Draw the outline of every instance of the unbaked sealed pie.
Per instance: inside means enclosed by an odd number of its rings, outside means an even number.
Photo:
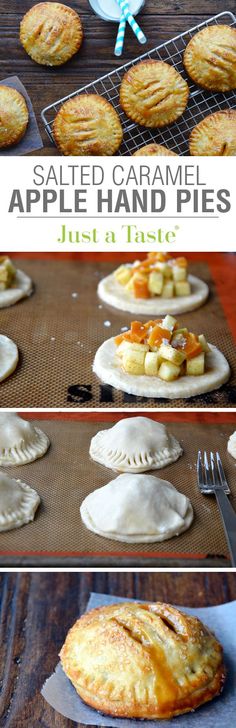
[[[194,82],[207,89],[222,92],[226,92],[236,88],[236,29],[226,25],[212,25],[205,28],[193,36],[186,47],[183,58],[184,64],[187,72]]]
[[[22,271],[15,268],[12,262],[8,256],[0,256],[0,309],[10,306],[14,304],[23,298],[30,296],[33,288],[32,281],[29,276]]]
[[[183,114],[187,105],[189,93],[188,85],[181,75],[176,71],[174,67],[164,62],[150,60],[141,62],[131,67],[126,73],[121,83],[120,94],[120,103],[127,116],[135,122],[141,125],[148,127],[156,128],[165,126],[173,122]]]
[[[208,392],[218,388],[229,379],[230,369],[227,361],[221,352],[214,346],[208,343],[204,335],[197,335],[178,323],[173,316],[167,315],[164,319],[152,320],[145,323],[138,321],[132,321],[130,330],[109,339],[102,344],[95,355],[93,370],[101,380],[117,389],[134,395],[155,398],[161,397],[169,399],[182,398],[187,398]]]
[[[17,366],[19,358],[19,354],[17,345],[8,337],[0,333],[0,382],[5,379],[13,373]]]
[[[182,256],[175,257],[167,253],[160,253],[150,252],[146,259],[138,260],[130,264],[123,264],[111,274],[102,279],[98,285],[98,296],[106,303],[116,308],[137,314],[156,315],[166,314],[167,309],[169,313],[178,314],[193,310],[201,306],[207,299],[209,292],[207,284],[195,276],[189,274],[187,259]]]
[[[189,616],[174,607],[164,603],[142,604],[128,602],[92,610],[80,618],[69,631],[60,655],[63,670],[84,702],[103,713],[118,717],[150,719],[166,719],[192,711],[221,693],[226,676],[221,645],[207,627],[197,617]]]
[[[182,449],[179,443],[168,431],[166,426],[147,417],[136,417],[123,418],[110,428],[99,432],[92,438],[89,453],[92,459],[107,467],[120,472],[139,473],[154,469],[162,468],[177,460],[182,454]]]
[[[40,498],[37,492],[28,485],[24,483],[20,480],[11,478],[3,472],[0,472],[0,532],[7,531],[20,527],[34,519],[35,513],[40,503]]]
[[[123,135],[122,128],[118,114],[109,102],[101,96],[94,94],[81,94],[70,99],[64,103],[57,114],[53,124],[53,131],[54,139],[61,153],[65,155],[80,156],[109,156],[114,154],[119,149]]]
[[[146,145],[137,150],[133,155],[134,156],[178,156],[177,154],[166,147],[162,145],[154,143],[153,143]]]
[[[3,149],[17,144],[23,137],[26,131],[29,119],[28,107],[22,94],[15,89],[4,85],[0,85],[0,148]]]
[[[51,66],[57,66],[61,65],[70,59],[79,49],[81,45],[83,37],[83,31],[81,21],[79,16],[75,10],[61,3],[53,2],[43,2],[33,6],[24,16],[21,22],[20,31],[20,40],[25,50],[32,59],[39,64]]]
[[[23,419],[16,414],[11,412],[0,412],[0,465],[5,467],[10,466],[22,465],[33,461],[43,456],[46,452],[50,443],[49,439],[42,430],[29,422]]]
[[[236,431],[229,437],[227,448],[230,455],[236,459]]]
[[[198,125],[194,127],[190,135],[189,144],[190,154],[194,156],[236,156],[236,110],[232,109],[226,109],[214,113],[205,117]]]

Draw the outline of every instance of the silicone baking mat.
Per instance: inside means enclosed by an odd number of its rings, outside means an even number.
[[[105,97],[113,106],[119,114],[124,134],[124,139],[119,151],[119,155],[132,154],[139,148],[154,141],[164,145],[181,155],[189,153],[188,141],[190,132],[203,118],[211,113],[236,106],[236,96],[235,91],[224,93],[215,93],[202,89],[193,83],[185,72],[183,64],[183,53],[186,46],[195,33],[204,28],[214,24],[226,24],[235,27],[236,23],[235,15],[230,12],[222,12],[180,35],[135,59],[112,72],[81,88],[48,106],[42,111],[42,118],[49,137],[53,143],[52,125],[55,117],[64,102],[70,98],[81,93],[95,93]],[[121,80],[128,69],[141,60],[150,60],[148,59],[165,61],[174,66],[188,82],[190,93],[187,109],[177,122],[163,129],[153,130],[144,128],[133,123],[126,116],[119,104],[119,96]]]
[[[175,464],[151,473],[170,481],[176,488],[190,497],[194,509],[195,519],[190,529],[178,537],[156,544],[125,544],[98,536],[86,529],[80,518],[80,504],[90,492],[117,477],[117,473],[92,461],[89,456],[90,439],[100,430],[110,428],[113,423],[99,422],[99,414],[96,421],[46,420],[35,421],[50,437],[51,446],[46,456],[28,465],[8,469],[8,474],[23,480],[37,490],[42,500],[34,522],[17,530],[0,533],[0,550],[1,556],[22,552],[37,555],[39,565],[41,556],[58,556],[58,562],[65,557],[78,559],[78,563],[86,565],[90,557],[97,557],[97,563],[102,565],[104,560],[122,564],[122,558],[136,558],[138,563],[144,565],[147,558],[154,560],[158,565],[158,558],[177,559],[184,565],[184,559],[193,559],[219,558],[228,565],[228,552],[220,517],[214,497],[201,495],[197,489],[195,464],[198,450],[202,446],[209,450],[219,449],[233,496],[232,503],[236,509],[236,498],[235,461],[226,451],[227,439],[234,429],[232,425],[219,425],[179,423],[168,423],[168,430],[177,437],[184,450],[184,454]],[[115,421],[120,418],[114,416]]]
[[[132,315],[109,307],[97,298],[98,280],[114,270],[114,264],[89,264],[66,260],[43,260],[15,259],[15,263],[33,278],[36,290],[31,297],[10,308],[2,309],[0,313],[1,322],[0,331],[17,342],[20,352],[20,362],[13,375],[0,384],[0,403],[2,407],[59,407],[80,408],[117,407],[134,408],[211,407],[232,407],[236,401],[236,350],[213,282],[206,264],[191,265],[191,271],[210,284],[211,293],[209,301],[198,310],[181,316],[179,320],[196,332],[205,333],[209,341],[217,346],[224,354],[230,363],[232,375],[228,383],[214,392],[184,400],[149,399],[126,394],[100,383],[92,371],[92,365],[96,351],[103,341],[119,333],[123,326],[129,327]]]

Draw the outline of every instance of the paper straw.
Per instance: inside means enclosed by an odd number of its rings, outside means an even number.
[[[129,24],[137,38],[140,43],[144,44],[147,40],[139,25],[137,23],[135,19],[131,13],[129,7],[129,3],[125,0],[116,0],[124,15],[126,20]]]
[[[117,56],[121,56],[122,54],[124,42],[125,33],[126,25],[126,20],[124,15],[122,11],[122,13],[120,23],[118,29],[115,48],[114,53]]]

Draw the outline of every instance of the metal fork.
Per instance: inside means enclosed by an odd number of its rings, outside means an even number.
[[[232,507],[227,496],[230,495],[230,490],[224,471],[220,456],[217,451],[215,457],[212,451],[210,454],[210,467],[209,465],[206,451],[204,451],[203,459],[201,451],[198,452],[197,469],[198,485],[202,494],[213,494],[215,495],[220,512],[231,558],[232,564],[235,568],[236,564],[236,513]]]

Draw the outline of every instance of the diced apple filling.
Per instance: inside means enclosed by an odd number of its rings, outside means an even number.
[[[197,335],[191,332],[185,327],[180,327],[176,319],[169,314],[163,319],[145,322],[133,321],[131,325],[131,329],[123,334],[118,335],[115,339],[120,366],[129,374],[136,375],[156,376],[165,381],[173,381],[183,376],[202,376],[205,371],[205,360],[210,348],[204,335]]]
[[[137,261],[130,265],[122,265],[114,272],[114,276],[117,281],[121,285],[135,297],[133,298],[144,299],[158,296],[162,298],[186,297],[191,294],[191,287],[188,278],[188,270],[186,258],[180,256],[175,258],[166,253],[159,253],[153,252],[148,254],[147,258],[142,261]]]
[[[9,257],[5,256],[1,256],[0,259],[0,290],[4,290],[10,287],[15,277],[16,271]]]

